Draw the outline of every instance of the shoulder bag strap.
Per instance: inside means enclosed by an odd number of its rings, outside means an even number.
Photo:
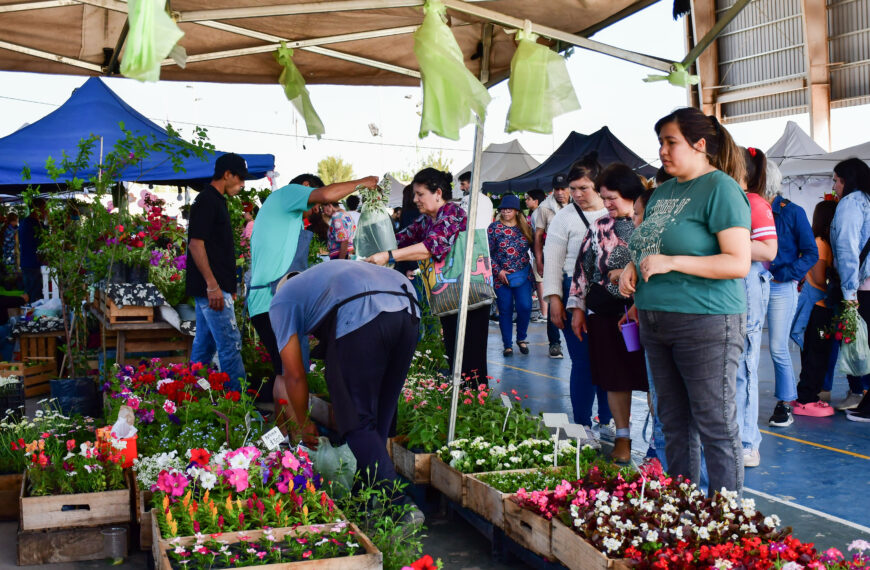
[[[578,215],[585,225],[588,230],[590,226],[590,224],[584,213],[581,208],[577,205],[577,203],[572,201],[572,203],[578,214]]]

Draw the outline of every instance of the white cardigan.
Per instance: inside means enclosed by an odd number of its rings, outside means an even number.
[[[580,218],[572,203],[557,212],[550,224],[547,233],[544,251],[543,295],[545,299],[552,295],[562,297],[562,284],[564,275],[573,276],[576,260],[588,228]],[[595,211],[584,211],[585,216],[591,226],[600,218],[607,215],[607,210],[603,208]]]

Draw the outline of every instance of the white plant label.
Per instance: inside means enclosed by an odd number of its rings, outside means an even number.
[[[203,378],[199,378],[197,381],[197,385],[204,390],[210,391],[211,387],[209,381]]]
[[[284,440],[284,436],[278,427],[274,427],[264,434],[261,439],[264,445],[271,451],[275,450]]]
[[[561,427],[564,429],[567,436],[578,440],[586,438],[586,432],[581,425],[571,423]]]
[[[502,393],[501,396],[501,400],[504,406],[505,407],[509,409],[512,408],[512,403],[509,396],[506,394]]]
[[[570,424],[567,414],[563,413],[542,413],[544,425],[551,428],[560,428]]]

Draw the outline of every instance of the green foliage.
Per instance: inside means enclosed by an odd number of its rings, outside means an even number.
[[[352,165],[344,161],[342,158],[334,156],[328,156],[318,162],[317,169],[318,175],[326,185],[328,185],[339,182],[344,182],[354,179],[354,174]]]
[[[416,173],[425,168],[430,167],[435,168],[441,171],[449,172],[452,165],[452,159],[446,157],[443,150],[435,151],[433,150],[413,164],[409,164],[405,169],[392,171],[390,174],[400,181],[411,181],[414,177]]]

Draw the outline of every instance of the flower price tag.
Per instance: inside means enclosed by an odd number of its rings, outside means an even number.
[[[276,426],[264,434],[261,439],[264,445],[271,451],[272,451],[278,448],[279,444],[283,442],[285,436],[281,433],[280,429]]]
[[[197,381],[197,385],[204,390],[210,391],[211,387],[210,388],[210,384],[207,379],[201,378],[200,377]]]
[[[564,426],[565,432],[567,437],[575,438],[576,442],[576,475],[577,479],[580,479],[580,449],[581,447],[580,442],[581,438],[585,439],[587,435],[585,429],[580,425],[571,423]]]
[[[503,426],[503,431],[505,431],[512,407],[512,404],[508,395],[502,392],[501,396],[501,400],[505,408],[507,408],[507,412],[505,418]]]
[[[556,429],[554,436],[554,443],[553,462],[554,468],[558,463],[559,441],[560,429],[570,424],[567,414],[563,413],[543,413],[542,415],[545,426]]]
[[[244,441],[247,443],[248,442],[248,438],[250,434],[251,428],[251,419],[250,412],[246,412],[244,419],[244,423],[246,428],[246,432],[244,437]]]

